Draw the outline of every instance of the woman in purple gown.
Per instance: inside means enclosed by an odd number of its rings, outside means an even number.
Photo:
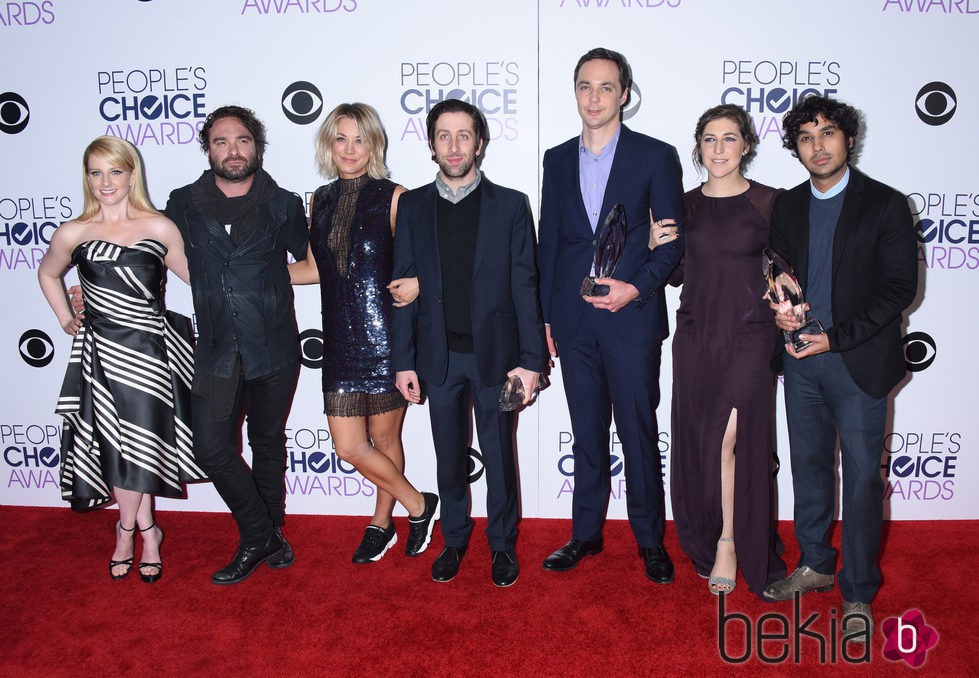
[[[734,105],[720,105],[706,111],[696,123],[694,161],[707,172],[707,181],[684,195],[685,256],[669,282],[682,286],[673,343],[671,490],[674,520],[681,545],[714,595],[734,591],[738,566],[751,590],[761,597],[765,585],[786,576],[775,521],[773,421],[775,382],[769,363],[776,340],[768,304],[763,298],[762,253],[767,244],[771,206],[777,190],[746,179],[743,172],[753,158],[758,140],[746,111]],[[676,227],[653,224],[650,246],[674,239]]]

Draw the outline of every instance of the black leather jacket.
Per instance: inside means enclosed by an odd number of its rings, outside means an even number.
[[[188,261],[198,334],[194,370],[225,379],[231,376],[235,354],[240,352],[245,379],[259,378],[298,362],[300,354],[293,293],[287,268],[286,251],[290,252],[297,260],[306,259],[308,228],[301,200],[295,195],[279,187],[274,198],[260,207],[254,230],[242,244],[235,246],[222,224],[198,211],[192,204],[190,185],[171,192],[165,212],[182,232]]]

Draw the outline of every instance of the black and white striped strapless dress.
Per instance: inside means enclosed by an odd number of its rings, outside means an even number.
[[[112,502],[111,487],[170,497],[183,497],[185,482],[205,479],[192,454],[190,386],[193,372],[192,328],[188,317],[164,310],[162,295],[166,247],[158,241],[146,239],[126,247],[98,240],[82,243],[72,253],[72,262],[77,266],[85,302],[85,323],[73,340],[70,359],[56,410],[64,419],[62,440],[61,493],[76,511]]]

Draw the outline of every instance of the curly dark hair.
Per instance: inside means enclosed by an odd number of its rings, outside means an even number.
[[[631,90],[633,82],[631,67],[625,57],[621,53],[604,48],[593,48],[583,55],[579,59],[574,70],[573,83],[577,85],[577,77],[581,68],[586,62],[599,59],[608,60],[614,62],[618,68],[620,84],[622,91],[628,96],[622,106],[623,110],[629,104],[631,97]]]
[[[843,133],[847,142],[847,156],[848,162],[854,152],[860,124],[860,116],[855,108],[843,102],[822,96],[812,95],[799,100],[793,108],[783,117],[782,126],[783,135],[782,139],[783,147],[791,152],[794,157],[798,158],[797,141],[801,125],[816,122],[818,116],[822,116],[825,120],[833,122]]]
[[[254,141],[258,160],[262,161],[267,144],[266,128],[264,124],[260,121],[252,110],[244,107],[233,105],[227,105],[218,108],[211,112],[206,118],[199,133],[199,140],[202,151],[207,154],[209,150],[209,133],[214,124],[220,119],[230,117],[237,118],[252,136]]]
[[[700,149],[700,142],[706,125],[715,120],[724,118],[729,119],[736,123],[740,133],[748,147],[748,151],[741,158],[739,166],[742,175],[758,153],[756,149],[760,141],[755,131],[750,117],[746,111],[740,106],[732,104],[721,104],[713,107],[704,112],[697,121],[694,134],[695,145],[692,154],[692,158],[695,165],[703,167],[702,155]]]
[[[468,114],[472,119],[475,138],[475,146],[478,150],[482,144],[485,153],[484,142],[488,142],[488,125],[484,114],[475,106],[467,102],[457,99],[446,99],[434,105],[427,115],[426,122],[426,127],[429,143],[433,144],[436,124],[440,116],[445,113],[455,113],[459,112]],[[433,152],[432,159],[436,158]]]

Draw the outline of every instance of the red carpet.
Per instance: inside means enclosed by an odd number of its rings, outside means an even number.
[[[979,551],[975,521],[895,522],[886,526],[885,584],[874,605],[879,628],[870,648],[870,663],[849,664],[829,641],[831,621],[839,618],[839,592],[803,596],[801,617],[817,616],[807,629],[828,639],[822,663],[818,640],[801,638],[799,664],[794,663],[792,604],[763,604],[742,582],[726,602],[726,612],[744,614],[752,624],[752,652],[743,664],[726,664],[718,649],[718,603],[681,554],[670,524],[666,545],[677,564],[677,582],[665,587],[645,580],[631,534],[623,521],[608,522],[605,552],[567,573],[543,572],[540,560],[570,535],[568,520],[523,520],[518,548],[523,573],[513,588],[497,589],[490,580],[488,551],[480,520],[459,577],[448,585],[431,582],[430,565],[442,547],[438,530],[428,551],[414,560],[403,556],[406,519],[397,520],[401,542],[379,563],[355,566],[348,561],[365,525],[365,518],[290,515],[286,533],[297,553],[297,564],[279,572],[262,566],[247,582],[231,587],[214,587],[208,577],[233,554],[235,533],[230,517],[221,514],[164,512],[159,517],[165,531],[163,580],[147,586],[133,572],[125,581],[111,582],[107,572],[115,510],[79,515],[64,509],[0,507],[2,582],[0,589],[0,676],[129,676],[484,675],[713,676],[723,672],[810,675],[825,668],[866,676],[910,674],[910,666],[883,658],[884,634],[879,630],[883,619],[917,608],[940,637],[919,672],[943,677],[979,675],[974,619]],[[785,662],[768,665],[757,656],[757,619],[768,612],[788,617],[789,640],[764,641],[763,652],[769,659],[789,650]],[[727,656],[744,657],[744,622],[734,619],[725,626]],[[780,529],[788,546],[787,561],[792,569],[798,556],[789,522]]]

